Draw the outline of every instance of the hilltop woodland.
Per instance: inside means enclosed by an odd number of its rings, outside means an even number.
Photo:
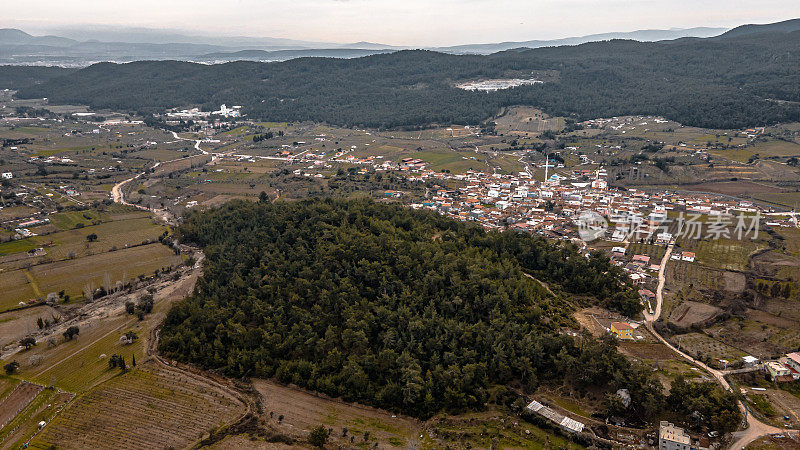
[[[632,406],[620,409],[610,396],[608,411],[635,421],[652,420],[664,413],[665,397],[650,368],[633,364],[616,351],[615,339],[576,338],[558,333],[563,326],[574,326],[569,300],[593,301],[632,315],[640,310],[638,297],[622,272],[598,253],[582,256],[571,243],[549,243],[542,238],[516,232],[485,232],[481,227],[434,214],[366,200],[311,199],[295,202],[256,203],[233,201],[207,212],[191,212],[177,232],[181,241],[201,246],[206,254],[204,274],[191,296],[175,304],[165,319],[159,350],[169,357],[215,369],[235,377],[268,377],[334,396],[425,418],[444,410],[454,412],[483,408],[494,385],[505,385],[531,393],[542,383],[570,386],[580,392],[630,390]],[[526,273],[535,276],[562,295],[553,296]],[[703,412],[714,411],[720,404],[711,402]]]
[[[478,124],[492,117],[505,105],[532,105],[551,115],[581,119],[627,115],[662,115],[683,124],[711,128],[737,128],[800,120],[800,31],[725,35],[715,38],[652,42],[616,40],[572,46],[513,50],[487,55],[454,55],[425,51],[404,51],[352,59],[301,58],[279,63],[239,62],[211,65],[171,61],[144,61],[125,64],[100,63],[80,70],[0,67],[0,88],[14,88],[22,98],[48,97],[52,103],[79,104],[146,114],[161,113],[168,108],[198,105],[211,112],[222,103],[243,105],[248,118],[281,121],[314,121],[346,126],[394,128],[413,128],[436,124]],[[454,87],[457,82],[505,77],[538,78],[546,83],[493,92],[469,92]]]

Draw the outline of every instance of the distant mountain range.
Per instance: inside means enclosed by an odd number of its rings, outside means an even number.
[[[728,29],[722,28],[696,27],[698,28],[663,30],[641,30],[630,32],[619,32],[596,34],[579,37],[573,37],[551,40],[538,40],[481,44],[473,44],[434,48],[434,50],[457,54],[488,54],[518,48],[536,48],[569,45],[577,45],[585,43],[618,39],[627,39],[645,42],[671,40],[688,37],[698,37],[702,38],[716,36],[723,33]]]
[[[412,48],[367,42],[341,43],[307,41],[279,38],[235,36],[208,36],[184,34],[175,31],[143,28],[117,28],[88,27],[56,29],[54,34],[35,36],[18,29],[0,29],[0,64],[23,65],[49,65],[69,67],[84,67],[97,62],[127,62],[141,60],[175,60],[208,63],[216,63],[240,60],[255,61],[281,61],[304,57],[356,58]],[[669,41],[685,38],[732,38],[765,32],[790,32],[800,29],[800,18],[781,22],[762,25],[754,24],[744,25],[731,29],[704,27],[662,30],[644,30],[598,34],[549,40],[536,40],[434,47],[425,49],[450,54],[490,54],[514,49],[552,47],[620,39],[644,42]]]
[[[138,28],[111,29],[91,27],[84,29],[68,28],[56,30],[57,35],[34,36],[18,29],[0,29],[0,64],[35,65],[54,65],[80,67],[103,61],[124,62],[139,60],[161,60],[170,59],[199,62],[221,62],[239,60],[264,61],[281,61],[301,57],[353,58],[411,48],[367,42],[343,43],[319,42],[263,37],[189,35],[165,30]],[[427,49],[451,54],[488,54],[516,48],[535,48],[566,45],[576,45],[588,42],[616,39],[630,39],[640,41],[652,41],[671,40],[686,37],[707,37],[722,34],[727,29],[701,27],[688,29],[654,30],[599,34],[559,39],[460,45]]]

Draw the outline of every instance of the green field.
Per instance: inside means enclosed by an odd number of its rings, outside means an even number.
[[[33,264],[76,258],[111,251],[141,244],[146,241],[152,242],[169,229],[165,226],[156,223],[145,213],[140,211],[113,215],[111,221],[100,222],[107,214],[100,215],[91,211],[56,214],[54,221],[63,231],[7,242],[0,245],[0,256],[23,252],[40,247],[44,248],[47,254],[41,257],[31,257],[17,256],[15,262],[6,261],[6,271]],[[86,237],[94,233],[98,239],[93,242],[88,242]],[[74,223],[85,223],[89,226],[74,229]],[[91,221],[84,217],[89,216]]]
[[[66,230],[74,228],[78,223],[82,223],[85,225],[89,225],[93,222],[100,219],[100,215],[97,211],[91,210],[86,210],[82,211],[70,211],[54,214],[51,219],[51,223],[58,228],[62,230]]]
[[[747,269],[749,260],[749,256],[758,250],[766,248],[766,245],[746,240],[726,239],[722,238],[717,240],[703,240],[698,243],[696,250],[697,261],[704,265],[720,269],[737,270],[742,271]]]
[[[154,270],[169,266],[175,266],[181,262],[181,257],[176,255],[169,249],[159,243],[155,243],[106,253],[101,253],[72,260],[67,260],[33,266],[27,270],[16,270],[0,273],[0,288],[3,292],[0,296],[0,311],[15,307],[18,303],[45,296],[49,293],[64,290],[73,298],[80,298],[83,294],[84,288],[89,287],[96,289],[110,282],[112,288],[118,281],[133,279],[141,274],[151,276]]]

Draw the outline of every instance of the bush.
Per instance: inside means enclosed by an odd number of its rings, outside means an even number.
[[[324,426],[320,425],[311,430],[309,437],[309,443],[314,446],[321,448],[327,443],[328,437],[328,431]]]
[[[19,367],[19,363],[17,361],[13,361],[9,363],[4,365],[4,369],[7,375],[11,375],[17,371]]]

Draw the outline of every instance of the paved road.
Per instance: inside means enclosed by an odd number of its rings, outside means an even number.
[[[653,324],[660,316],[662,308],[666,266],[674,248],[674,244],[670,244],[661,262],[658,276],[659,280],[656,295],[656,307],[652,315],[645,310],[644,314],[647,329],[662,343],[682,357],[711,374],[727,391],[733,391],[722,372],[712,368],[674,347],[654,329]],[[732,450],[742,450],[750,443],[765,435],[779,433],[785,431],[762,422],[751,416],[743,403],[739,400],[738,405],[748,425],[746,429],[733,433],[734,441],[730,448]]]

